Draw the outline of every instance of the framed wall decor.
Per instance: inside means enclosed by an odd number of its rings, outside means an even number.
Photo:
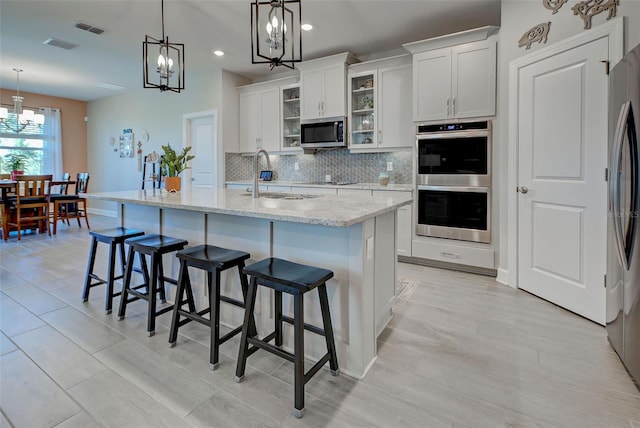
[[[121,158],[128,157],[134,157],[134,137],[132,129],[128,129],[123,129],[123,131],[119,138],[119,153]]]

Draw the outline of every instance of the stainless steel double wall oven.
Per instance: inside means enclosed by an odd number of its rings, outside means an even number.
[[[486,121],[439,124],[418,124],[416,136],[417,152],[417,192],[417,212],[416,235],[428,236],[486,243],[491,242],[491,158],[492,154],[491,121]]]

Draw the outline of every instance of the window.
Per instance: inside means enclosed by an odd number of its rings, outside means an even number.
[[[45,165],[47,157],[45,139],[46,139],[45,132],[46,125],[38,125],[32,124],[27,126],[17,134],[14,129],[20,129],[21,125],[17,124],[17,116],[10,111],[9,116],[6,121],[0,123],[0,173],[10,173],[12,168],[6,158],[7,154],[24,154],[27,160],[24,169],[24,174],[43,174],[50,168]]]

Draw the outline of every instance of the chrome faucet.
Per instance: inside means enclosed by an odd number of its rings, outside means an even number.
[[[259,198],[259,194],[258,175],[259,175],[258,168],[258,158],[261,153],[265,156],[267,162],[267,166],[270,171],[272,168],[268,152],[264,149],[260,149],[256,151],[254,156],[253,171],[253,181],[252,198]]]

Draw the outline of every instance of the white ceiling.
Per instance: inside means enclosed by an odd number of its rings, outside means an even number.
[[[130,88],[142,87],[142,42],[146,34],[161,38],[160,0],[2,0],[0,6],[0,87],[16,89],[16,75],[12,68],[17,67],[24,69],[20,77],[21,91],[89,101],[116,94],[113,90],[100,88],[95,85],[104,82]],[[403,52],[401,44],[483,26],[500,24],[500,0],[302,0],[302,20],[315,26],[312,31],[303,33],[303,59],[307,60],[341,52],[348,51],[363,59],[379,57],[380,53]],[[269,71],[269,65],[251,65],[250,28],[250,0],[165,0],[165,33],[173,43],[185,43],[185,61],[188,72],[201,72],[222,68],[256,80],[283,70]],[[43,45],[44,41],[51,37],[77,44],[77,48],[69,50]],[[74,23],[78,21],[102,28],[106,32],[98,35],[75,28]],[[217,58],[210,51],[221,48],[227,54]]]

